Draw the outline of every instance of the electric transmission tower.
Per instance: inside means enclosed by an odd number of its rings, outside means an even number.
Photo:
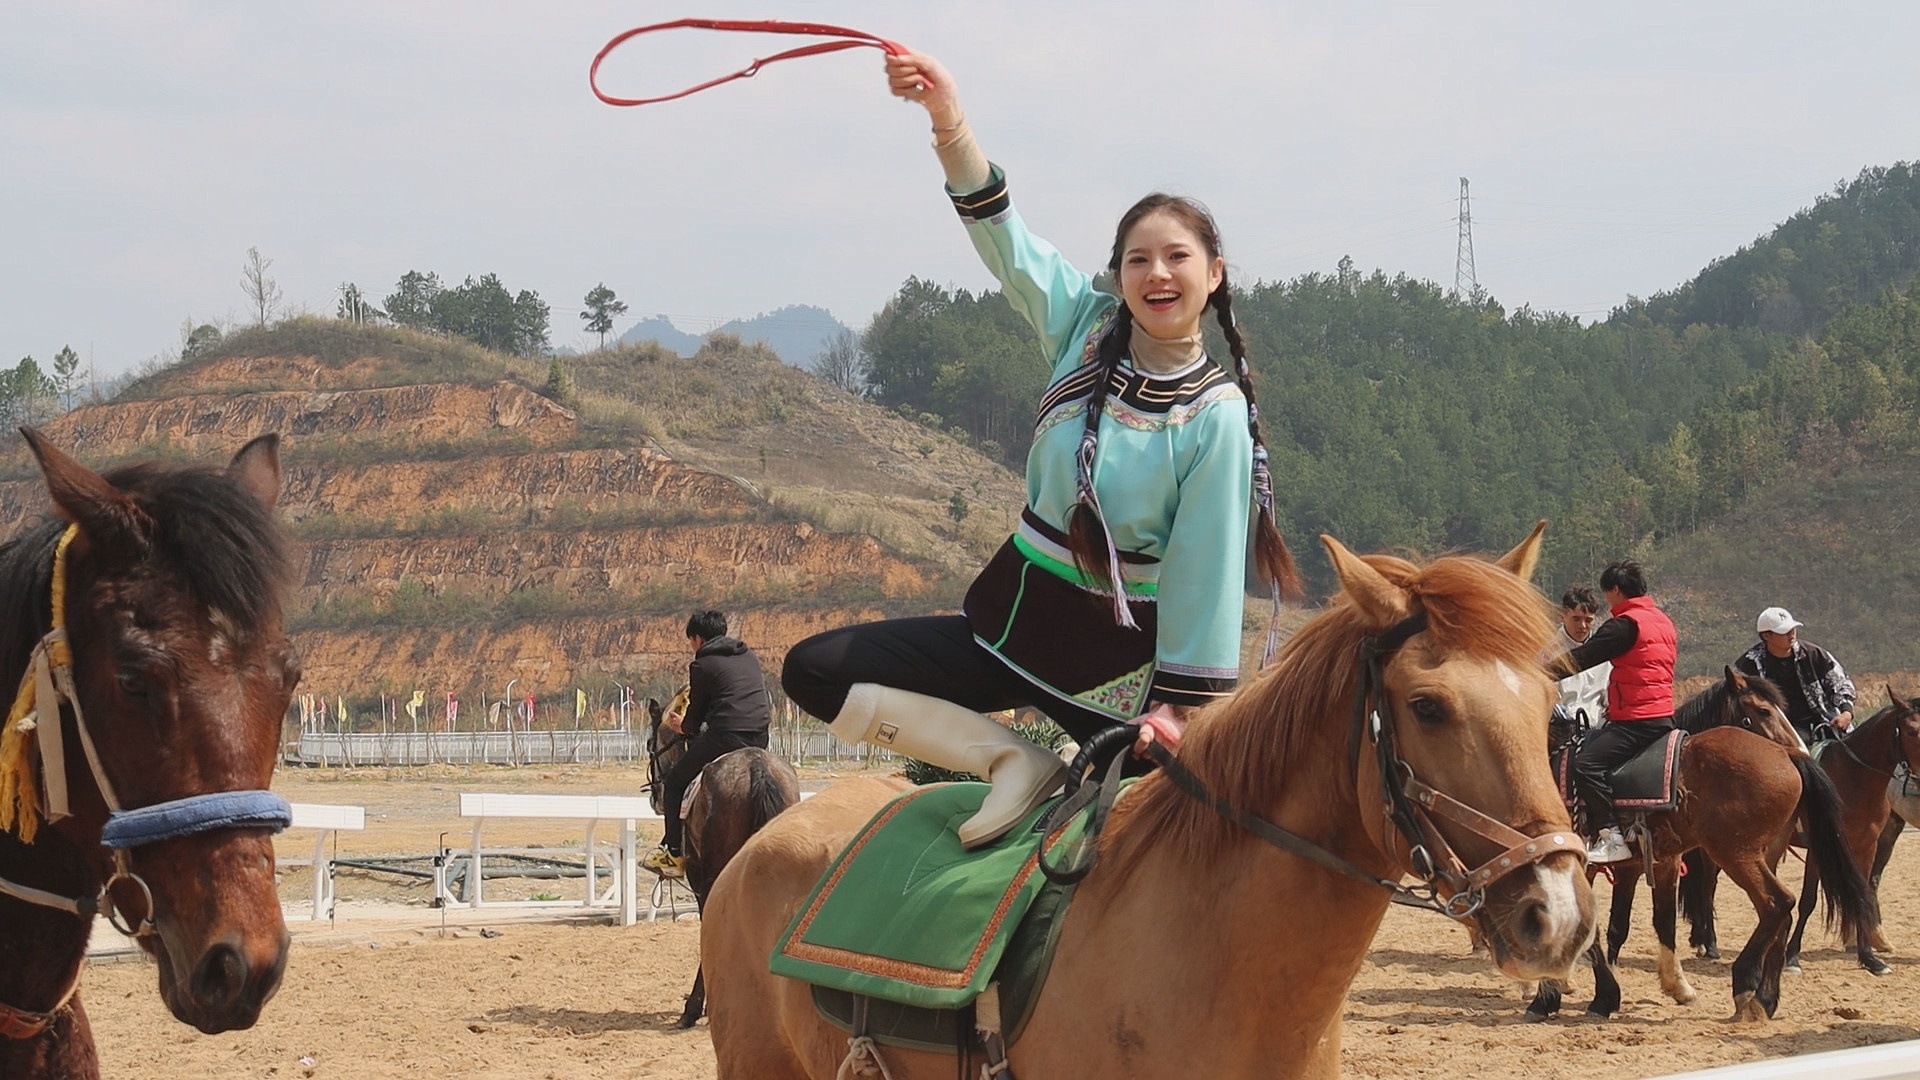
[[[1465,297],[1479,293],[1474,253],[1468,177],[1460,177],[1455,294]]]

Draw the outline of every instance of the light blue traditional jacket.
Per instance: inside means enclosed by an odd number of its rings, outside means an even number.
[[[1127,649],[1129,668],[1094,686],[1067,689],[1033,669],[1040,662],[1007,647],[1022,636],[999,623],[1005,603],[994,606],[991,625],[974,624],[980,642],[1048,689],[1128,720],[1150,701],[1201,704],[1230,692],[1237,682],[1251,505],[1252,444],[1246,399],[1233,377],[1205,356],[1179,372],[1159,374],[1136,370],[1128,360],[1111,374],[1099,424],[1093,479],[1099,505],[1116,548],[1131,555],[1123,565],[1130,610],[1152,612],[1152,648]],[[1003,173],[997,167],[986,190],[952,197],[975,247],[1015,308],[1038,331],[1051,366],[1050,384],[1042,399],[1027,465],[1028,511],[1011,543],[1030,564],[1086,587],[1061,541],[1077,497],[1076,453],[1084,428],[1087,399],[1100,373],[1094,362],[1096,346],[1121,303],[1028,229],[1010,202]],[[1061,612],[1021,612],[1017,601],[1003,613],[1007,619],[1060,618]],[[1053,625],[1050,639],[1066,648],[1081,626]],[[1111,598],[1098,607],[1113,622]],[[1087,617],[1074,611],[1070,621],[1085,624]]]

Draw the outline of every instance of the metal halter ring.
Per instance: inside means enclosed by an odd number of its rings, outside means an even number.
[[[102,895],[106,897],[105,910],[110,926],[127,937],[138,938],[154,934],[154,900],[150,889],[141,877],[123,865],[117,867],[113,875],[102,889]],[[144,899],[145,913],[137,929],[127,925],[122,916],[119,904],[112,899],[111,888],[122,881],[130,881],[137,885]]]
[[[1484,894],[1480,889],[1470,888],[1455,893],[1443,901],[1444,913],[1457,920],[1464,920],[1478,913],[1484,904]]]

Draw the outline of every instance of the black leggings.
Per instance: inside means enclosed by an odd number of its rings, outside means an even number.
[[[1024,706],[1041,710],[1080,744],[1119,721],[1108,715],[1068,702],[1033,684],[975,641],[965,616],[954,615],[897,619],[827,631],[796,644],[787,654],[781,677],[785,693],[808,713],[829,723],[838,715],[853,683],[870,683],[923,694],[985,713]]]
[[[1587,812],[1587,824],[1591,833],[1616,824],[1610,781],[1612,771],[1673,730],[1672,718],[1666,718],[1610,722],[1585,740],[1574,758],[1572,772]]]

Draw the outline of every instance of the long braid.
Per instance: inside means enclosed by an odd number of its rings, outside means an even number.
[[[1282,597],[1298,597],[1302,592],[1295,563],[1275,522],[1275,505],[1268,451],[1260,432],[1258,407],[1244,338],[1233,315],[1231,287],[1223,274],[1222,282],[1209,298],[1234,360],[1237,382],[1248,404],[1250,434],[1253,444],[1252,489],[1258,515],[1254,528],[1253,539],[1255,561],[1271,590],[1274,608],[1263,653],[1263,663],[1277,652],[1279,607]]]
[[[1097,346],[1095,383],[1086,402],[1084,426],[1076,452],[1076,502],[1068,517],[1067,540],[1077,568],[1091,583],[1114,594],[1116,622],[1130,628],[1138,628],[1127,606],[1117,549],[1106,526],[1094,486],[1093,469],[1098,447],[1098,427],[1112,375],[1129,350],[1133,323],[1128,309],[1122,303]]]

